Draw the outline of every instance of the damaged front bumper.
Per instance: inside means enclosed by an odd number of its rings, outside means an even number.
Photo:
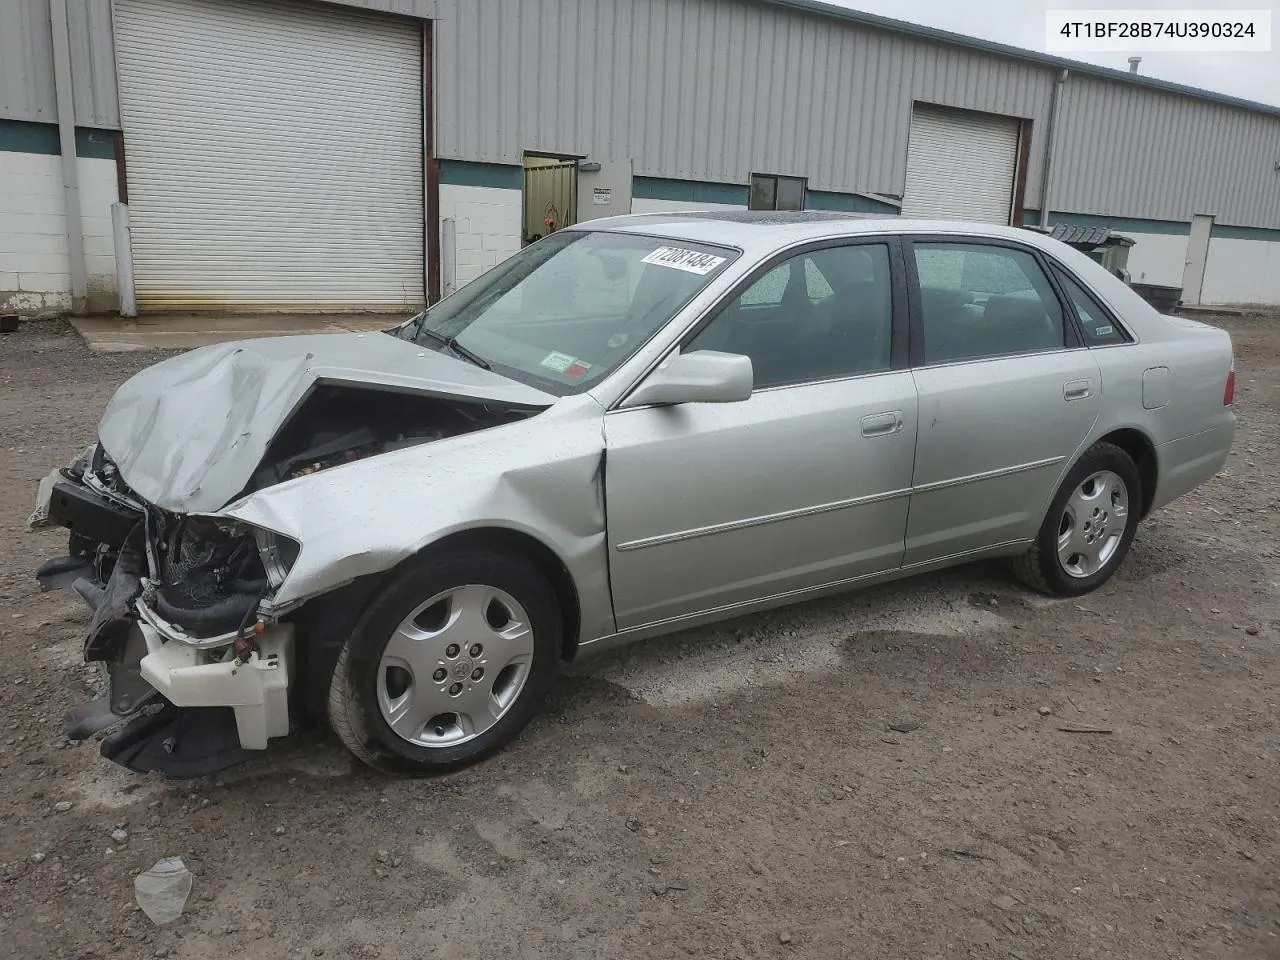
[[[72,588],[93,612],[84,647],[85,660],[104,665],[106,694],[72,713],[66,728],[68,739],[83,740],[115,728],[102,742],[102,755],[133,769],[176,776],[202,776],[244,759],[290,731],[290,690],[294,676],[294,626],[259,615],[259,608],[280,575],[277,546],[249,532],[208,547],[197,535],[184,542],[183,518],[159,516],[113,478],[110,464],[99,449],[92,446],[68,468],[53,473],[41,482],[31,528],[62,526],[70,532],[70,554],[43,564],[36,575],[44,590]]]
[[[168,640],[152,624],[143,622],[138,625],[147,651],[138,664],[141,677],[167,701],[178,708],[230,707],[234,715],[239,745],[246,750],[266,750],[270,738],[286,736],[290,730],[288,697],[292,678],[294,627],[289,624],[277,624],[267,628],[258,636],[256,648],[243,660],[234,656],[211,662],[202,659],[202,651],[180,641]]]

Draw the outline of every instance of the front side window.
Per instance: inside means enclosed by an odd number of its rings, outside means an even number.
[[[807,180],[803,178],[757,174],[752,174],[749,198],[749,209],[769,211],[798,211],[804,209]]]
[[[1054,272],[1066,295],[1076,312],[1084,341],[1088,346],[1102,346],[1129,342],[1126,333],[1088,293],[1074,280],[1063,271],[1055,267]]]
[[[1062,306],[1035,258],[1027,252],[999,246],[975,244],[919,242],[913,245],[920,290],[925,363],[937,363],[1063,348],[1066,341]]]
[[[423,345],[447,351],[442,339],[455,338],[458,346],[497,371],[556,395],[576,394],[592,387],[631,355],[738,256],[738,251],[701,244],[614,232],[574,230],[556,233],[526,248],[432,308],[401,331]]]
[[[888,247],[882,244],[859,244],[804,252],[775,266],[732,301],[683,347],[684,352],[705,349],[747,355],[752,361],[756,388],[831,379],[886,370],[891,366],[892,303]]]

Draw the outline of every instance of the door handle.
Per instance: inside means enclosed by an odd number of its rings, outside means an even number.
[[[865,416],[861,420],[861,432],[864,437],[872,437],[892,435],[903,429],[904,421],[901,411],[892,411]]]
[[[1064,384],[1063,392],[1064,400],[1070,401],[1089,398],[1092,394],[1092,381],[1088,379],[1072,380]]]

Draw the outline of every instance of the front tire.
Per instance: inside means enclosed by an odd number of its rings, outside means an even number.
[[[1131,457],[1122,449],[1105,441],[1092,445],[1068,473],[1053,500],[1032,548],[1011,564],[1016,577],[1032,588],[1048,595],[1068,597],[1089,593],[1111,578],[1127,554],[1136,531],[1143,499],[1140,474]]]
[[[537,566],[522,557],[474,551],[462,551],[420,561],[396,576],[373,599],[340,654],[329,687],[328,720],[341,741],[357,758],[384,772],[415,776],[439,773],[475,763],[514,740],[529,721],[559,668],[563,624],[554,591]]]

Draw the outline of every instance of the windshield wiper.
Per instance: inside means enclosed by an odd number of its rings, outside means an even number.
[[[424,333],[464,359],[485,370],[491,370],[491,364],[483,358],[458,343],[456,337],[448,337],[435,330],[420,324],[417,333],[420,334]]]

